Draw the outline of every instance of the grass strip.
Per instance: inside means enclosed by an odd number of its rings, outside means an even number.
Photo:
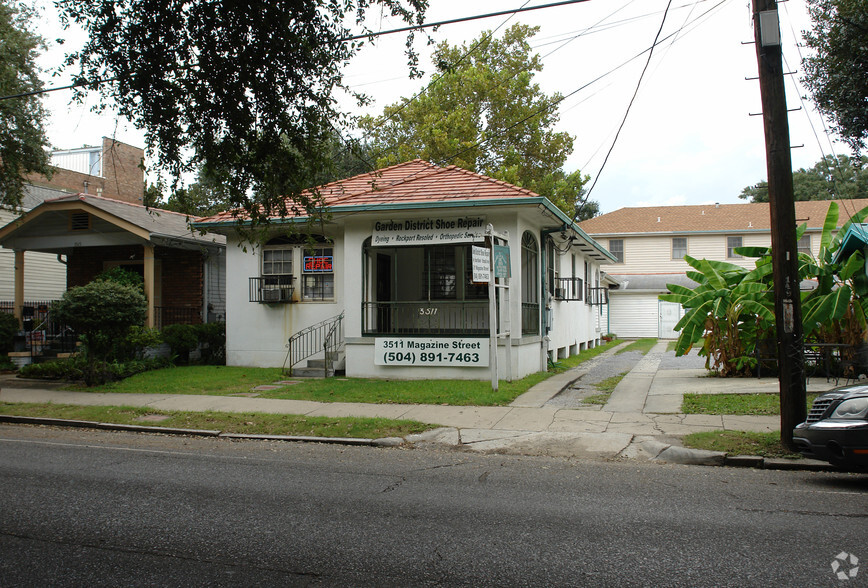
[[[764,394],[684,394],[682,406],[682,414],[735,415],[750,415],[773,416],[780,415],[780,404],[779,393],[768,393]],[[809,409],[818,393],[807,394],[807,408]]]
[[[658,340],[655,338],[642,338],[644,339],[639,339],[631,343],[617,352],[618,354],[623,353],[636,351],[642,353],[642,355],[648,354],[648,351],[656,345]]]
[[[684,446],[690,448],[725,452],[731,455],[753,455],[767,457],[800,459],[801,455],[792,453],[780,443],[780,433],[775,432],[769,433],[734,431],[707,431],[685,435],[683,439]]]
[[[86,391],[122,393],[234,395],[250,393],[253,387],[284,381],[293,382],[272,390],[257,390],[256,395],[261,398],[306,400],[322,402],[354,402],[384,404],[436,404],[462,406],[505,406],[535,385],[556,374],[572,368],[604,352],[619,342],[614,341],[585,351],[577,355],[560,361],[547,372],[538,372],[512,382],[501,381],[497,391],[492,390],[490,381],[462,380],[395,380],[334,377],[326,379],[293,379],[282,374],[280,368],[252,368],[217,366],[196,366],[176,367],[145,372],[115,383],[87,389]]]
[[[123,406],[82,406],[47,403],[16,403],[0,402],[0,414],[19,416],[40,417],[92,421],[117,424],[132,424],[171,428],[218,430],[227,433],[365,438],[400,437],[433,429],[438,426],[409,420],[395,420],[383,418],[327,417],[307,417],[299,415],[272,414],[251,412],[247,413],[167,411],[159,411],[147,408]],[[152,417],[168,417],[163,420],[151,420]]]

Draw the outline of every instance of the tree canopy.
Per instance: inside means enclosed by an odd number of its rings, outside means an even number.
[[[809,169],[802,168],[793,173],[794,195],[796,201],[868,198],[868,157],[851,158],[845,155],[827,156]],[[768,202],[768,183],[764,180],[756,184],[744,188],[738,197],[754,202]]]
[[[816,52],[802,60],[805,70],[804,83],[811,92],[816,105],[833,123],[833,127],[857,154],[863,148],[868,137],[868,57],[868,0],[807,0],[813,28],[805,33],[806,44]]]
[[[548,197],[572,217],[582,208],[582,218],[591,218],[598,210],[596,203],[591,202],[582,207],[583,187],[590,177],[579,172],[565,173],[563,166],[573,147],[573,136],[553,130],[559,119],[557,105],[562,98],[558,93],[547,96],[533,80],[535,74],[543,69],[540,56],[531,53],[529,40],[539,28],[519,24],[510,27],[499,40],[488,30],[471,43],[457,46],[441,43],[434,52],[435,73],[432,82],[414,98],[406,98],[385,108],[382,116],[362,118],[360,125],[377,157],[377,166],[381,167],[420,157],[439,165],[455,165],[527,188]]]
[[[35,61],[44,41],[30,29],[30,23],[34,12],[24,4],[8,0],[0,0],[0,96],[11,97],[0,100],[0,205],[18,206],[21,201],[25,179],[31,173],[50,175],[49,159],[46,149],[48,142],[43,126],[46,113],[37,95],[19,96],[41,90],[42,86]]]
[[[366,10],[377,7],[412,24],[421,24],[428,0],[259,0],[241,3],[204,0],[173,0],[157,3],[146,0],[56,0],[64,23],[80,24],[90,37],[81,49],[67,56],[66,65],[77,70],[76,81],[84,85],[79,96],[88,90],[99,90],[103,106],[111,105],[145,132],[148,151],[174,187],[184,173],[205,166],[214,182],[225,190],[231,207],[247,212],[254,222],[296,211],[313,212],[317,203],[298,195],[313,184],[328,155],[327,135],[342,118],[336,106],[336,90],[345,89],[340,68],[357,52],[363,42],[350,40],[349,22],[363,27]],[[408,56],[413,65],[412,32],[407,38]]]

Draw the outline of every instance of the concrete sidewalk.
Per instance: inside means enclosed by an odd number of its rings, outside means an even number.
[[[679,414],[682,395],[687,392],[777,391],[777,380],[722,379],[705,377],[705,370],[659,370],[666,344],[658,343],[621,381],[602,410],[545,406],[546,402],[618,351],[614,348],[573,369],[545,380],[507,406],[493,407],[391,404],[332,403],[233,396],[92,393],[51,389],[38,382],[23,382],[11,377],[0,378],[0,401],[112,406],[120,405],[180,411],[259,412],[331,417],[382,417],[392,419],[409,419],[442,426],[428,433],[410,436],[403,441],[416,445],[441,445],[473,451],[594,458],[666,459],[666,454],[679,454],[677,461],[684,463],[725,462],[724,456],[681,449],[677,437],[692,432],[717,430],[774,431],[779,427],[779,417],[691,415]]]

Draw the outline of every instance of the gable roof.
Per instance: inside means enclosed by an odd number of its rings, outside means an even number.
[[[212,233],[201,234],[188,226],[188,216],[181,213],[152,208],[100,196],[85,194],[72,194],[54,198],[47,199],[19,218],[0,228],[0,245],[46,213],[61,210],[77,210],[86,211],[141,237],[146,240],[158,241],[165,245],[174,242],[190,244],[224,246],[226,241],[224,236]]]
[[[507,204],[521,204],[541,207],[556,225],[572,230],[583,244],[578,249],[595,259],[615,261],[613,255],[584,232],[575,222],[549,200],[530,190],[455,166],[441,167],[421,159],[417,159],[328,184],[305,192],[307,196],[316,195],[322,197],[323,205],[336,219],[342,214],[353,214],[366,211],[427,209],[445,207],[495,206]],[[193,222],[193,227],[211,230],[225,229],[245,222],[246,218],[237,211],[227,211]],[[275,221],[297,220],[306,218],[302,211],[287,219],[271,217]]]
[[[580,227],[589,235],[618,235],[660,233],[744,232],[767,232],[771,231],[769,203],[746,203],[742,204],[720,204],[623,208],[579,223]],[[797,224],[807,223],[808,229],[821,230],[831,201],[795,201],[795,208]],[[836,200],[839,208],[839,227],[854,214],[868,205],[868,199]]]
[[[349,210],[395,208],[416,208],[426,206],[467,206],[476,204],[499,203],[505,200],[524,199],[545,200],[542,196],[526,189],[454,166],[441,167],[420,159],[410,161],[331,183],[303,192],[304,196],[320,196],[325,207],[333,211],[345,209]],[[237,211],[226,211],[197,221],[194,226],[205,226],[211,224],[224,225],[228,222],[235,223],[246,218]],[[304,213],[298,212],[295,218],[302,218]]]

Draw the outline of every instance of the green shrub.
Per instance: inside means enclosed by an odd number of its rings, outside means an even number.
[[[13,350],[13,344],[14,336],[19,332],[19,326],[18,319],[14,316],[5,312],[0,312],[0,353],[4,354]]]
[[[116,266],[103,271],[94,278],[94,281],[110,281],[119,284],[133,287],[144,292],[144,280],[142,276],[136,272],[125,269],[123,266]]]
[[[102,383],[120,380],[142,372],[171,366],[171,361],[167,358],[158,358],[140,359],[123,362],[89,362],[85,357],[79,356],[78,357],[28,365],[22,367],[19,371],[20,375],[28,378],[73,381],[86,380],[92,372]]]
[[[85,378],[87,385],[96,385],[101,383],[99,374],[105,372],[99,366],[106,363],[111,358],[118,343],[126,337],[133,325],[142,325],[146,317],[147,302],[143,293],[135,287],[105,280],[101,280],[68,290],[58,302],[53,305],[52,311],[56,320],[73,328],[81,337],[85,345],[85,356],[87,363]]]
[[[177,357],[179,362],[185,364],[189,363],[189,353],[199,346],[199,334],[195,325],[177,324],[165,326],[161,332],[161,336],[164,342],[168,344],[171,350],[171,354]]]
[[[147,348],[151,348],[159,346],[163,341],[159,330],[135,325],[130,328],[125,338],[115,347],[113,359],[122,362],[137,359],[142,359]]]

